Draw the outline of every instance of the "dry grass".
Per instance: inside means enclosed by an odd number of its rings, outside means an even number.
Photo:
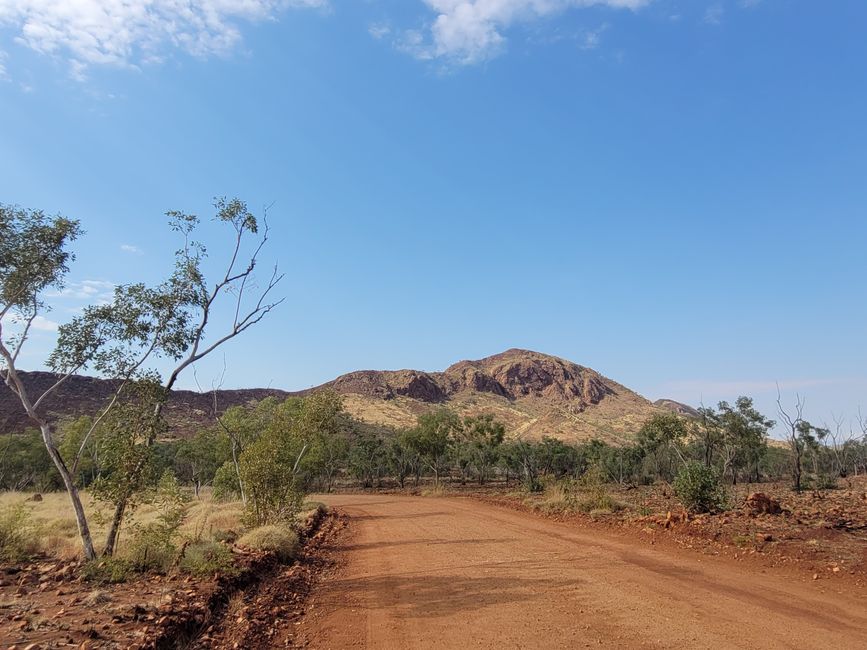
[[[440,497],[448,495],[448,490],[443,482],[436,485],[432,485],[424,489],[419,494],[424,497]]]
[[[30,493],[0,492],[0,512],[22,503],[28,513],[36,552],[41,552],[59,559],[69,560],[81,557],[81,544],[76,523],[68,497],[65,493],[43,493],[41,501],[29,501]],[[241,516],[244,507],[239,502],[223,503],[214,502],[208,492],[202,491],[201,499],[192,501],[188,507],[186,520],[179,531],[184,538],[196,540],[209,540],[233,538],[242,533]],[[106,534],[111,510],[105,505],[92,499],[88,493],[81,494],[95,546],[99,549]],[[146,525],[155,521],[159,513],[153,506],[145,504],[135,510],[130,520],[124,523],[119,540],[119,554],[123,555],[130,538],[128,534],[134,524]]]
[[[271,551],[283,562],[291,562],[297,553],[299,546],[298,535],[288,527],[284,526],[269,525],[252,529],[238,540],[239,545],[260,550]]]
[[[510,437],[519,435],[533,441],[549,435],[574,444],[595,438],[617,445],[631,441],[644,422],[660,410],[641,397],[623,389],[617,396],[608,397],[578,415],[561,406],[535,398],[523,398],[513,401],[494,394],[465,391],[452,396],[447,405],[462,417],[484,414],[492,414],[505,425]],[[430,404],[402,396],[389,400],[354,394],[344,395],[344,406],[351,415],[363,421],[400,428],[413,426],[418,415],[431,409]]]
[[[28,514],[30,549],[33,553],[41,553],[64,560],[79,559],[83,553],[77,527],[67,495],[63,493],[44,493],[41,501],[31,501],[32,493],[0,492],[0,513],[22,503]],[[241,502],[214,502],[209,490],[202,490],[199,499],[192,499],[188,505],[184,522],[179,531],[180,537],[195,544],[207,544],[211,542],[233,542],[246,533],[248,529],[242,524],[243,506]],[[106,535],[111,511],[106,505],[92,499],[88,493],[82,493],[82,499],[88,518],[95,546],[99,550]],[[132,539],[131,532],[136,524],[142,526],[155,522],[159,513],[156,508],[144,503],[134,511],[131,519],[125,522],[119,539],[118,556],[123,557],[129,549]],[[296,519],[303,526],[327,508],[320,502],[306,501]]]

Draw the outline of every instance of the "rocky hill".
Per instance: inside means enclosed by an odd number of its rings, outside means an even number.
[[[96,413],[111,398],[117,387],[116,382],[85,376],[72,376],[45,402],[44,409],[52,421]],[[213,393],[201,393],[193,391],[174,390],[164,410],[175,435],[187,435],[214,422],[215,397]],[[32,425],[20,405],[16,397],[4,384],[0,383],[0,433],[19,432]],[[290,394],[284,391],[268,389],[248,389],[244,390],[218,390],[216,396],[216,408],[219,413],[230,407],[260,400],[271,395],[283,399]],[[56,374],[45,372],[21,372],[21,376],[30,395],[40,395],[58,379]]]
[[[597,437],[615,442],[628,439],[657,408],[645,398],[593,370],[560,358],[526,350],[513,349],[481,360],[458,362],[442,372],[398,371],[358,371],[340,377],[325,385],[345,395],[347,409],[363,420],[396,426],[410,426],[417,415],[440,403],[464,415],[492,413],[506,423],[511,434],[537,438],[548,435],[572,441]]]
[[[693,407],[671,399],[659,399],[654,402],[654,405],[662,409],[668,410],[688,418],[696,418],[701,416],[698,410]]]
[[[442,372],[425,372],[413,370],[351,372],[310,391],[328,387],[344,395],[347,411],[368,422],[398,427],[412,425],[418,415],[439,405],[447,406],[463,415],[491,413],[506,423],[510,434],[536,438],[548,435],[571,441],[596,437],[614,442],[628,440],[649,416],[671,406],[653,404],[643,397],[593,370],[560,358],[525,350],[514,349],[480,360],[458,362]],[[45,407],[54,419],[93,412],[111,395],[113,383],[87,377],[72,377]],[[176,435],[185,435],[213,421],[214,395],[176,390],[169,401],[167,415]],[[217,411],[271,396],[282,398],[295,393],[276,390],[252,389],[216,392]],[[0,385],[0,432],[17,431],[28,425],[26,418],[6,387]],[[25,381],[35,392],[48,386],[53,379],[51,373],[23,373]]]

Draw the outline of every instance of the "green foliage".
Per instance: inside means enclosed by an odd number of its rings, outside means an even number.
[[[238,570],[234,562],[234,558],[230,548],[225,544],[215,541],[205,541],[201,540],[187,545],[178,565],[181,571],[200,577],[207,577],[215,574],[228,575],[236,574]]]
[[[558,439],[546,436],[539,442],[539,452],[540,470],[545,475],[551,475],[558,478],[583,472],[586,468],[584,460],[577,447],[569,445]]]
[[[198,489],[204,483],[212,479],[221,465],[220,433],[213,429],[206,429],[199,432],[192,438],[180,441],[176,446],[173,462],[173,466],[180,480],[193,484]]]
[[[214,500],[222,501],[230,501],[240,498],[240,483],[233,461],[227,461],[218,468],[213,477],[212,483]]]
[[[154,482],[153,447],[146,442],[156,432],[165,431],[165,423],[153,406],[165,400],[165,391],[153,377],[131,383],[118,402],[101,423],[98,447],[101,467],[101,472],[92,485],[93,496],[98,500],[112,504],[126,502],[127,510],[131,511],[145,495],[143,489]]]
[[[273,552],[281,562],[287,563],[293,561],[298,551],[299,541],[297,534],[287,526],[268,525],[255,528],[247,533],[238,540],[239,545],[255,549]]]
[[[501,463],[511,472],[521,477],[524,489],[529,492],[540,492],[545,487],[540,479],[542,453],[539,445],[525,440],[518,439],[503,443],[501,450]]]
[[[417,425],[411,440],[423,462],[429,467],[434,474],[436,484],[438,485],[440,476],[443,472],[448,470],[448,459],[452,444],[453,433],[460,430],[461,422],[457,415],[445,408],[423,414],[418,417]]]
[[[388,466],[388,458],[383,440],[375,434],[367,433],[357,437],[349,454],[349,468],[352,474],[358,479],[364,488],[379,486],[380,480]]]
[[[733,484],[737,481],[739,473],[746,469],[747,477],[758,480],[758,471],[762,460],[767,451],[767,438],[769,430],[775,425],[774,421],[767,419],[753,407],[753,399],[743,396],[738,398],[733,407],[724,401],[719,403],[717,419],[721,432],[721,444],[723,463],[723,476],[728,476]]]
[[[607,477],[600,465],[594,465],[584,473],[577,483],[577,489],[575,493],[574,508],[584,512],[606,511],[611,512],[621,509],[622,505],[610,496],[606,487]]]
[[[78,221],[59,216],[48,217],[42,211],[25,209],[0,203],[0,311],[19,309],[25,315],[32,314],[39,302],[39,294],[47,288],[59,286],[68,270],[68,265],[75,257],[67,248],[82,232]]]
[[[59,488],[61,484],[53,464],[47,452],[40,432],[35,429],[30,429],[22,434],[11,434],[0,436],[0,489],[16,491],[31,489],[46,491]]]
[[[13,563],[23,561],[32,555],[36,549],[35,538],[35,530],[31,520],[29,511],[23,503],[19,503],[0,510],[0,560]]]
[[[419,474],[421,469],[421,459],[417,445],[413,443],[414,430],[403,430],[388,442],[388,460],[390,469],[397,480],[401,488],[405,487],[405,482],[408,477]]]
[[[301,437],[285,412],[292,410],[298,413],[297,404],[288,400],[281,409],[284,413],[281,424],[273,424],[243,452],[240,461],[240,475],[247,498],[246,523],[255,526],[291,521],[298,510],[302,496],[299,473],[300,463],[310,444]]]
[[[488,478],[492,467],[497,463],[499,456],[499,450],[505,438],[505,426],[494,419],[493,415],[481,415],[473,417],[466,417],[460,427],[456,429],[454,434],[457,439],[457,446],[461,453],[475,469],[478,476],[479,483],[483,485]]]
[[[728,495],[715,470],[700,463],[692,462],[684,466],[677,475],[673,484],[674,490],[684,507],[691,513],[708,513],[721,511],[727,509],[728,503]]]
[[[112,557],[107,557],[100,559],[87,562],[82,569],[82,575],[85,580],[102,584],[113,584],[125,582],[135,570],[130,562],[126,558]]]
[[[291,521],[297,512],[301,498],[314,477],[323,471],[327,473],[335,471],[341,459],[340,445],[331,445],[332,438],[346,435],[350,421],[344,410],[340,396],[332,391],[322,391],[304,398],[290,398],[275,407],[264,423],[265,427],[258,437],[246,447],[240,457],[240,477],[247,500],[247,523],[257,526]]]
[[[681,446],[689,433],[685,421],[675,413],[663,413],[652,416],[642,427],[637,436],[637,444],[641,449],[645,458],[652,463],[654,475],[667,481],[671,480],[682,456]]]
[[[157,508],[158,514],[156,521],[145,525],[134,526],[132,538],[126,557],[133,569],[140,571],[153,570],[165,571],[170,568],[177,554],[176,540],[180,526],[184,521],[188,499],[173,474],[166,472],[161,478],[151,503]]]
[[[100,472],[99,455],[99,440],[101,431],[98,426],[94,427],[94,419],[88,416],[82,416],[73,420],[61,423],[59,427],[60,441],[58,448],[62,457],[71,471],[78,457],[78,462],[74,478],[78,487],[84,487],[92,483],[98,476]]]

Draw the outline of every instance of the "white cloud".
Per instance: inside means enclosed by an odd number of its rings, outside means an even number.
[[[513,25],[535,20],[574,8],[586,8],[594,6],[636,10],[649,4],[653,0],[423,0],[426,5],[437,14],[429,30],[429,39],[417,31],[405,32],[399,47],[422,59],[443,59],[453,63],[467,65],[483,62],[497,56],[504,48],[507,40],[504,32]]]
[[[0,49],[0,80],[4,80],[8,79],[8,76],[6,68],[6,61],[9,55],[4,51]]]
[[[113,296],[115,285],[111,282],[100,280],[88,280],[69,282],[60,290],[51,291],[45,295],[49,298],[55,298],[81,300],[86,300],[92,302],[104,303],[111,300]]]
[[[723,18],[724,10],[722,3],[715,3],[706,9],[703,19],[705,23],[710,24],[717,25],[721,23]]]
[[[119,247],[121,251],[135,255],[143,255],[143,251],[138,247],[134,245],[130,244],[123,244]]]
[[[600,46],[602,34],[607,30],[608,26],[607,25],[603,25],[594,30],[590,30],[584,33],[581,39],[580,49],[585,50],[594,50]]]
[[[42,316],[36,316],[32,323],[31,327],[36,330],[51,332],[55,332],[59,329],[59,324]]]
[[[375,24],[371,24],[368,28],[368,32],[374,39],[379,40],[391,34],[391,28],[389,25],[382,23]]]
[[[31,332],[35,331],[46,332],[58,332],[59,324],[41,315],[37,315],[30,325]],[[22,333],[26,323],[26,318],[16,314],[7,317],[2,324],[7,325],[10,331],[7,333],[13,336],[18,336]]]
[[[136,66],[142,63],[155,63],[164,60],[171,51],[178,50],[200,57],[228,53],[241,42],[240,23],[273,19],[281,10],[294,7],[325,7],[328,0],[0,0],[0,25],[7,25],[18,31],[16,41],[41,53],[68,59],[72,76],[81,79],[92,65]]]

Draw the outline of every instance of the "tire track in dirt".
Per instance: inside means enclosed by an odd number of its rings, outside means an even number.
[[[780,575],[752,571],[729,560],[702,556],[673,548],[650,548],[603,531],[550,521],[472,500],[365,495],[333,495],[320,498],[350,517],[350,532],[340,538],[336,550],[341,568],[324,579],[314,591],[315,605],[299,624],[295,643],[317,648],[625,648],[867,648],[867,613],[861,593],[839,593],[833,588]]]

